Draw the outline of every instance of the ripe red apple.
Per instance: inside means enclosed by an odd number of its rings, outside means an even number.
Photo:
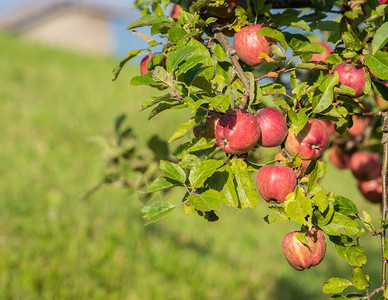
[[[228,17],[232,15],[234,11],[235,7],[239,6],[240,5],[245,1],[243,0],[225,0],[227,6],[211,7],[209,5],[208,10],[208,12],[214,16],[219,17]]]
[[[143,75],[148,72],[147,65],[147,64],[150,59],[149,55],[145,55],[141,61],[140,66],[140,71],[141,75]]]
[[[335,123],[333,121],[324,119],[319,120],[319,121],[325,128],[329,136],[337,136],[339,135],[337,131],[335,129],[334,125]]]
[[[313,54],[311,59],[310,60],[310,61],[323,62],[331,53],[333,51],[330,45],[326,42],[314,42],[311,44],[318,44],[324,47],[325,48],[325,52],[322,54]]]
[[[312,227],[306,234],[307,241],[308,243],[308,247],[298,240],[295,236],[301,232],[295,231],[291,232],[285,235],[282,242],[282,249],[285,256],[289,264],[296,270],[301,271],[317,265],[322,261],[325,255],[326,249],[326,244],[324,235],[322,231],[316,227]]]
[[[357,185],[360,191],[365,198],[370,201],[374,203],[381,203],[382,199],[382,192],[383,194],[382,187],[382,179],[383,178],[379,177],[378,178],[367,181],[357,181]]]
[[[375,100],[378,106],[379,107],[384,110],[388,109],[388,100],[383,99],[382,97],[376,94],[375,95]],[[388,80],[384,80],[386,81],[382,81],[383,84],[388,87]]]
[[[252,149],[253,149],[260,137],[260,132],[255,117],[251,114],[245,111],[238,109],[226,112],[220,119],[217,124],[215,133],[217,146],[224,146],[223,149],[227,154],[241,154],[246,153]]]
[[[330,149],[329,152],[329,159],[333,165],[339,169],[344,169],[349,168],[351,155],[355,151],[346,152],[342,147],[337,144],[333,144]]]
[[[255,117],[259,127],[261,134],[259,139],[258,144],[264,147],[275,147],[281,145],[281,144],[287,135],[288,129],[285,117],[277,109],[273,108],[265,108],[260,110]]]
[[[350,169],[355,178],[362,181],[366,181],[378,178],[381,174],[381,160],[379,154],[375,153],[364,152],[360,151],[355,153],[351,155],[349,166]]]
[[[379,0],[379,4],[382,5],[388,4],[388,0]]]
[[[363,68],[361,68],[357,69],[356,67],[351,64],[343,63],[338,64],[333,70],[333,73],[337,71],[339,78],[339,84],[344,85],[354,89],[356,94],[351,97],[359,97],[364,94],[363,89],[365,85],[365,73]]]
[[[293,192],[296,186],[297,180],[296,174],[291,168],[286,166],[282,166],[266,165],[259,169],[256,176],[256,182],[258,190],[263,199],[268,202],[273,203],[283,203],[289,193]]]
[[[358,116],[353,116],[353,125],[348,130],[348,132],[352,137],[356,137],[364,133],[366,129],[369,125],[371,121],[370,117],[365,116],[361,116],[357,117]]]
[[[263,62],[263,58],[259,58],[260,53],[265,53],[271,57],[273,54],[269,47],[269,44],[276,44],[276,41],[270,38],[260,35],[256,34],[257,31],[263,27],[268,27],[267,25],[261,24],[255,25],[249,25],[241,29],[234,35],[233,42],[233,46],[239,58],[249,65],[254,66],[258,65]]]
[[[172,8],[171,7],[170,16],[171,18],[176,19],[178,18],[181,6],[177,4],[174,4]]]
[[[309,119],[307,123],[303,129],[296,135],[293,130],[289,127],[288,134],[285,144],[285,147],[288,152],[293,155],[300,154],[303,160],[310,160],[318,158],[326,147],[328,143],[328,134],[325,128],[318,120],[314,119]]]
[[[215,138],[215,129],[218,122],[220,118],[220,115],[216,113],[210,112],[209,112],[207,117],[204,126],[198,126],[193,129],[193,133],[195,137]]]

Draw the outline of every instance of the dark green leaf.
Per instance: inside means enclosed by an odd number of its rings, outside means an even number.
[[[318,182],[319,178],[324,177],[322,176],[326,173],[327,167],[326,169],[326,164],[322,161],[317,161],[313,170],[310,175],[308,183],[308,187],[307,191],[310,193],[314,194],[320,191],[321,189],[321,187],[319,187]]]
[[[168,142],[170,143],[171,142],[177,139],[182,137],[190,132],[195,125],[196,124],[195,119],[192,119],[185,123],[180,123],[179,127],[178,128],[171,137]]]
[[[214,190],[208,190],[200,194],[196,194],[188,196],[188,198],[190,202],[196,209],[201,211],[203,212],[220,209],[220,206],[222,201],[222,197],[220,193],[218,191]]]
[[[192,46],[191,46],[187,46],[182,48],[178,48],[177,50],[173,51],[170,52],[167,58],[166,64],[166,68],[169,73],[173,73],[178,67],[179,64],[190,54],[197,48]]]
[[[328,77],[325,79],[323,84],[326,84],[325,81],[328,81],[326,90],[323,93],[323,94],[321,98],[317,97],[313,99],[312,108],[313,106],[313,113],[317,113],[321,112],[326,109],[332,104],[334,96],[334,88],[336,84],[337,86],[339,79],[337,71],[333,76]],[[318,101],[314,101],[315,99],[320,99]]]
[[[355,204],[350,200],[344,197],[340,196],[336,196],[336,198],[334,202],[334,206],[337,212],[338,212],[347,216],[351,215],[352,214],[356,215],[358,214],[358,210]]]
[[[263,27],[257,31],[257,34],[260,35],[266,36],[275,40],[278,41],[284,50],[285,52],[287,49],[287,43],[285,38],[283,34],[279,31],[278,30],[267,27]]]
[[[385,22],[377,29],[374,37],[371,44],[372,48],[372,55],[374,55],[374,54],[388,43],[388,22]]]
[[[326,66],[314,63],[299,63],[301,64],[297,64],[295,67],[299,69],[319,70],[327,71],[328,69],[328,67]]]

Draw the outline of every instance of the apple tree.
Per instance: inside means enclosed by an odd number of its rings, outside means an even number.
[[[113,72],[116,79],[124,65],[135,56],[143,55],[139,75],[130,79],[130,84],[150,86],[158,90],[154,97],[143,101],[140,110],[149,110],[149,119],[170,109],[189,111],[191,117],[185,122],[177,125],[168,142],[179,140],[179,146],[160,157],[155,153],[151,171],[144,166],[140,170],[153,178],[143,198],[148,201],[142,210],[148,223],[155,222],[177,208],[187,215],[195,214],[211,222],[218,220],[217,212],[223,204],[238,209],[255,208],[259,201],[259,196],[266,201],[271,212],[265,219],[268,224],[294,222],[300,224],[300,230],[285,235],[282,245],[284,255],[292,268],[302,270],[318,265],[324,257],[327,243],[333,243],[338,254],[354,268],[352,278],[330,278],[323,284],[323,292],[331,294],[331,299],[370,299],[376,294],[388,300],[386,285],[386,269],[388,254],[387,215],[388,117],[388,43],[387,0],[302,0],[276,1],[254,0],[136,0],[136,7],[141,10],[141,17],[128,25],[127,29],[146,40],[150,47],[132,50]],[[329,158],[337,168],[349,168],[357,180],[359,189],[367,200],[382,204],[382,215],[374,217],[380,221],[380,228],[373,227],[371,215],[364,211],[360,212],[355,204],[344,195],[323,191],[318,180],[326,173],[326,166],[322,158],[323,151],[329,151]],[[376,242],[381,241],[382,261],[382,280],[379,288],[370,290],[370,280],[381,280],[369,277],[363,268],[367,259],[360,241],[365,234],[376,236]],[[179,187],[185,190],[184,196],[176,202],[154,200],[151,193],[167,191]],[[352,286],[360,292],[346,295],[346,288]],[[150,36],[137,31],[141,27],[149,27]]]

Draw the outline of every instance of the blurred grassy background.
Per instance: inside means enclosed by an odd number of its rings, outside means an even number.
[[[107,187],[84,201],[83,194],[102,179],[105,167],[100,148],[90,142],[90,138],[113,129],[114,118],[125,112],[142,146],[153,133],[167,139],[184,117],[181,111],[166,112],[147,122],[147,112],[138,112],[141,101],[155,93],[153,89],[141,87],[127,87],[130,77],[138,73],[138,66],[126,67],[116,82],[111,82],[111,71],[119,60],[78,55],[28,43],[8,36],[0,35],[0,177],[0,299],[247,299],[329,299],[321,291],[322,283],[332,276],[350,278],[353,269],[338,257],[333,247],[328,245],[326,258],[318,267],[298,273],[289,266],[281,253],[281,241],[286,232],[299,229],[295,223],[267,225],[262,218],[269,213],[263,200],[256,210],[236,211],[224,206],[217,223],[209,223],[197,216],[186,217],[180,208],[157,223],[145,227],[140,211],[142,205],[135,196],[122,189]],[[330,174],[322,180],[324,186],[350,198],[378,220],[379,207],[368,203],[359,195],[349,171],[339,171],[328,165]],[[372,282],[378,285],[380,278],[379,238],[366,237],[363,241],[369,260],[366,271],[370,272]]]

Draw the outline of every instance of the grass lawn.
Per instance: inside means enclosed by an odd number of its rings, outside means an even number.
[[[121,112],[128,115],[128,123],[138,136],[140,146],[154,133],[168,139],[184,116],[179,110],[159,115],[148,123],[147,112],[138,112],[141,101],[152,95],[154,90],[141,87],[127,87],[130,77],[139,72],[137,67],[126,67],[116,82],[111,82],[111,71],[119,60],[84,56],[57,50],[0,35],[0,141],[0,299],[148,299],[237,299],[241,300],[268,299],[329,299],[321,291],[322,283],[332,276],[351,278],[352,268],[339,258],[330,244],[325,259],[318,267],[302,272],[294,271],[287,263],[281,251],[281,240],[288,231],[299,229],[295,223],[267,225],[262,218],[269,212],[263,200],[256,210],[237,211],[223,206],[218,223],[208,223],[203,219],[195,216],[185,217],[183,210],[178,210],[159,222],[145,227],[140,211],[142,205],[135,196],[122,189],[107,187],[86,200],[82,198],[85,192],[99,181],[104,172],[105,164],[99,147],[90,142],[90,138],[112,130],[114,120]],[[338,171],[328,164],[330,175],[322,180],[324,186],[354,200],[361,210],[366,210],[378,220],[379,207],[368,203],[359,195],[349,171]],[[369,260],[366,270],[371,274],[371,281],[377,284],[380,280],[380,268],[379,239],[367,237],[364,242]]]

